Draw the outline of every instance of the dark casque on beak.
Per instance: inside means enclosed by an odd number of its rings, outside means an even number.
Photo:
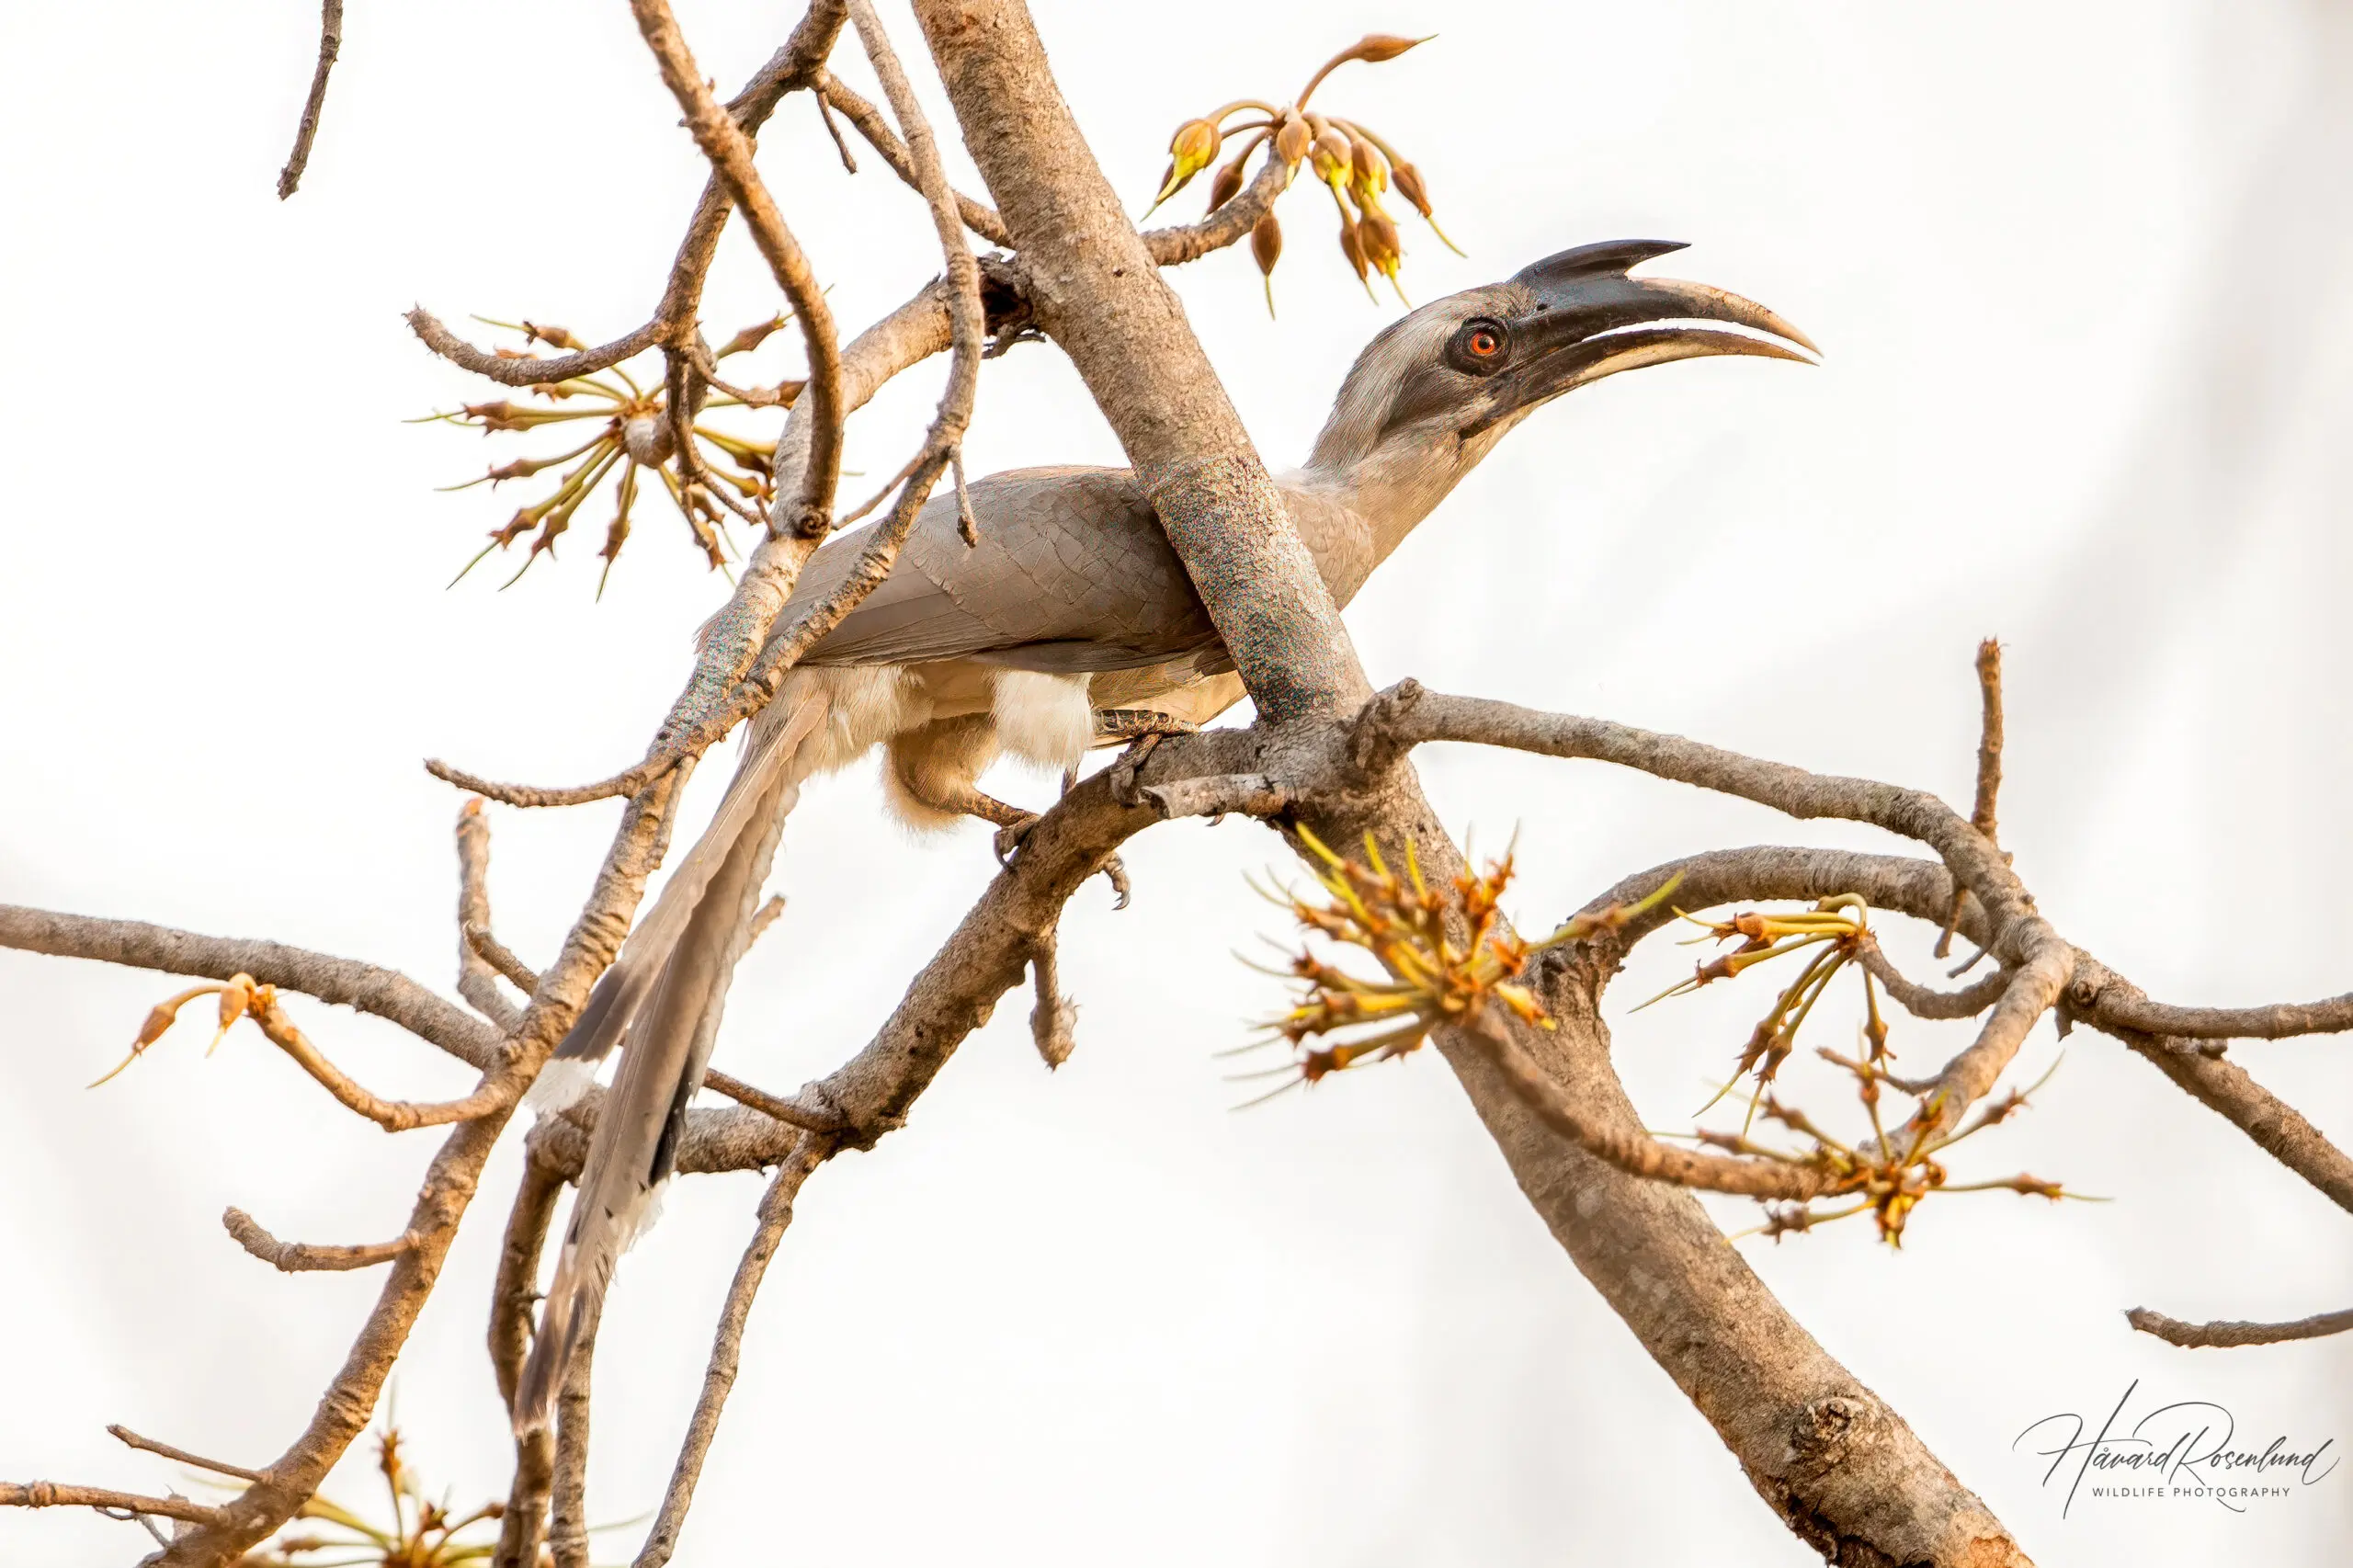
[[[1618,241],[1565,250],[1529,266],[1509,280],[1522,301],[1499,324],[1510,341],[1496,389],[1498,403],[1483,425],[1621,370],[1703,356],[1743,355],[1812,363],[1820,351],[1803,333],[1768,308],[1727,290],[1682,280],[1631,277],[1630,267],[1686,247],[1678,242]]]

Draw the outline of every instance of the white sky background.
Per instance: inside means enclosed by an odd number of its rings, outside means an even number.
[[[1040,7],[1056,71],[1109,171],[1142,205],[1176,121],[1233,96],[1285,93],[1364,29],[1443,34],[1400,62],[1339,74],[1318,97],[1405,146],[1468,261],[1403,220],[1415,299],[1490,280],[1564,244],[1645,234],[1695,242],[1655,267],[1762,299],[1824,345],[1823,369],[1722,359],[1622,376],[1534,419],[1404,549],[1348,614],[1371,674],[1620,719],[1968,798],[1979,635],[2008,642],[2007,845],[2061,929],[2167,999],[2238,1003],[2345,989],[2347,425],[2353,388],[2353,21],[2331,5],[1189,5]],[[0,898],[362,955],[446,986],[453,965],[453,793],[416,766],[429,754],[502,778],[574,782],[633,758],[685,673],[688,632],[726,592],[651,504],[601,605],[591,602],[605,502],[508,594],[497,563],[443,586],[517,496],[432,491],[545,444],[400,421],[490,393],[414,343],[400,310],[556,320],[599,342],[646,316],[703,172],[620,5],[355,6],[316,155],[293,202],[271,190],[312,66],[314,7],[25,7],[0,45],[9,472],[0,600]],[[1439,1062],[1423,1058],[1240,1115],[1213,1058],[1283,994],[1229,956],[1279,926],[1242,879],[1284,858],[1272,836],[1241,823],[1159,828],[1132,844],[1133,909],[1086,889],[1064,927],[1079,1054],[1049,1078],[1012,996],[886,1143],[816,1176],[774,1267],[679,1561],[1406,1564],[1807,1562],[1697,1416],[1546,1237]],[[2153,1393],[2226,1403],[2245,1434],[2347,1442],[2347,1342],[2191,1354],[2127,1332],[2120,1309],[2276,1319],[2353,1303],[2345,1216],[2104,1038],[2080,1035],[2036,1109],[1960,1157],[1969,1176],[2029,1170],[2118,1202],[2053,1207],[1995,1194],[1929,1203],[1895,1255],[1858,1224],[1745,1251],[1828,1348],[1896,1406],[2044,1564],[2336,1562],[2353,1531],[2353,1472],[2256,1509],[2059,1502],[2009,1443],[2035,1417]],[[102,1435],[107,1421],[257,1464],[299,1431],[377,1290],[376,1275],[278,1276],[221,1233],[231,1203],[286,1237],[350,1243],[395,1233],[438,1133],[385,1138],[244,1031],[206,1062],[196,1023],[97,1094],[165,977],[1,953],[0,1474],[159,1489],[188,1481]],[[994,869],[979,828],[918,843],[883,823],[865,768],[808,791],[776,874],[792,905],[744,966],[719,1063],[786,1090],[856,1050]],[[1711,845],[1888,842],[1584,766],[1435,752],[1424,773],[1446,819],[1492,848],[1520,825],[1522,924],[1541,927],[1629,871]],[[759,1180],[691,1180],[620,1272],[598,1362],[593,1518],[639,1516],[659,1498]],[[1239,253],[1171,274],[1270,463],[1301,458],[1353,352],[1385,320],[1345,274],[1319,195],[1290,197],[1274,323]],[[505,1489],[508,1454],[481,1338],[519,1137],[507,1138],[396,1381],[418,1461],[465,1500]],[[765,137],[762,165],[853,332],[935,270],[922,209],[880,165],[845,176],[804,99]],[[618,807],[496,816],[493,892],[503,937],[543,962],[584,895]],[[972,467],[1119,457],[1060,354],[1029,347],[986,368]],[[1653,1122],[1680,1126],[1768,1000],[1756,979],[1623,1024],[1620,1066]],[[461,1093],[465,1073],[386,1027],[298,1001],[320,1044],[385,1093]],[[135,1557],[136,1530],[64,1510],[0,1517],[0,1562],[81,1565]],[[2341,1043],[2234,1049],[2342,1142],[2353,1072]],[[849,498],[898,466],[937,397],[938,364],[894,386],[851,428]],[[732,89],[782,36],[783,10],[702,4],[682,15],[706,69]],[[705,308],[720,336],[776,303],[739,231]],[[1617,1017],[1689,958],[1662,944],[1614,992]],[[1942,1060],[1950,1034],[1898,1022],[1905,1062]],[[708,812],[728,756],[707,764],[688,812]],[[2038,1074],[2059,1051],[2046,1025],[2020,1061]],[[329,1491],[373,1497],[357,1463]]]

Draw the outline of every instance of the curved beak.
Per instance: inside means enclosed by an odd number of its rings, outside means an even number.
[[[1516,341],[1512,366],[1504,372],[1496,417],[1505,417],[1621,370],[1704,356],[1741,355],[1813,363],[1821,351],[1802,332],[1765,306],[1723,290],[1683,280],[1630,277],[1631,267],[1685,247],[1677,242],[1627,241],[1578,247],[1533,263],[1510,281],[1524,301],[1506,324]]]

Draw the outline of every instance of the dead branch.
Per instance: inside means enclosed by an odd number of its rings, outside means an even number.
[[[36,1508],[54,1506],[83,1506],[126,1515],[142,1515],[179,1519],[200,1525],[212,1525],[222,1518],[222,1510],[179,1497],[157,1498],[112,1490],[38,1481],[27,1483],[0,1483],[0,1506]]]
[[[536,972],[484,926],[469,926],[461,933],[467,949],[480,959],[492,970],[529,994],[538,977]]]
[[[1029,1017],[1033,1043],[1049,1070],[1060,1068],[1074,1051],[1075,1004],[1062,992],[1059,975],[1056,931],[1051,928],[1041,936],[1031,955],[1031,968],[1036,1001]]]
[[[319,124],[331,72],[336,61],[342,39],[343,0],[324,0],[321,37],[315,67],[290,154],[278,180],[278,195],[282,201],[294,194],[305,169]]]
[[[390,1242],[352,1245],[313,1244],[284,1242],[275,1237],[243,1210],[232,1206],[223,1212],[222,1226],[250,1255],[285,1272],[348,1271],[388,1262],[411,1249],[414,1238],[406,1233]]]
[[[511,1075],[492,1074],[472,1093],[456,1100],[423,1103],[383,1099],[350,1078],[316,1049],[271,995],[255,1009],[251,1017],[266,1036],[347,1108],[392,1133],[469,1120],[506,1106],[521,1088]]]
[[[752,1303],[792,1215],[795,1199],[808,1176],[831,1152],[824,1140],[802,1135],[776,1173],[759,1205],[754,1234],[737,1268],[725,1299],[701,1389],[667,1490],[633,1568],[663,1568],[675,1551],[705,1458],[714,1438],[723,1407],[740,1367],[743,1335]]]
[[[593,1319],[585,1323],[568,1365],[565,1382],[559,1399],[555,1456],[549,1488],[548,1548],[557,1568],[588,1568],[589,1538],[585,1489],[591,1426],[591,1399],[594,1355],[598,1324]]]
[[[1975,1017],[1995,1004],[2008,988],[2009,971],[1998,971],[1959,992],[1943,992],[1910,981],[1893,966],[1875,939],[1864,943],[1857,959],[1900,1005],[1922,1019],[1950,1020]]]
[[[877,107],[829,74],[814,85],[814,95],[826,109],[838,112],[852,124],[904,183],[920,193],[924,189],[907,146],[892,130]],[[952,199],[961,222],[994,244],[1004,245],[1010,243],[1001,217],[985,204],[957,191]]]
[[[494,982],[499,968],[477,944],[475,933],[488,940],[491,920],[487,879],[490,849],[488,823],[479,796],[462,804],[456,825],[456,844],[460,864],[458,990],[461,997],[503,1031],[513,1028],[521,1012],[499,992]]]
[[[1518,1046],[1506,1028],[1489,1011],[1454,1032],[1479,1051],[1517,1097],[1550,1130],[1628,1175],[1688,1188],[1766,1199],[1803,1201],[1825,1195],[1836,1185],[1831,1172],[1815,1167],[1771,1160],[1708,1154],[1674,1147],[1634,1129],[1608,1125],[1585,1108]]]
[[[264,1479],[264,1472],[219,1461],[142,1436],[120,1425],[109,1425],[105,1430],[127,1446],[210,1471],[249,1481]]]
[[[2124,1314],[2133,1328],[2181,1347],[2234,1347],[2268,1345],[2323,1337],[2353,1330],[2353,1309],[2316,1314],[2308,1318],[2282,1323],[2225,1321],[2194,1324],[2176,1319],[2145,1308],[2133,1308]]]
[[[665,0],[631,0],[632,14],[696,141],[738,209],[799,323],[808,360],[808,385],[802,396],[811,408],[813,440],[798,498],[783,530],[813,539],[829,529],[846,412],[842,401],[840,354],[832,313],[807,259],[779,212],[753,163],[751,142],[734,117],[718,104],[693,59]]]
[[[2001,679],[2001,648],[1997,640],[1989,638],[1981,642],[1974,664],[1981,689],[1982,720],[1972,824],[1990,844],[1997,843],[1997,798],[2002,778],[2004,736],[2005,733]],[[1962,895],[1958,893],[1932,956],[1945,958],[1962,913]]]

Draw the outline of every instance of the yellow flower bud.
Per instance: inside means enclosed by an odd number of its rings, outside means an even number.
[[[1180,126],[1170,142],[1172,160],[1162,188],[1154,200],[1155,207],[1173,194],[1214,160],[1222,143],[1221,134],[1216,126],[1205,119],[1191,119]]]
[[[1347,136],[1336,128],[1326,125],[1316,137],[1313,149],[1313,167],[1319,178],[1337,187],[1346,183],[1353,168],[1353,149]]]
[[[1357,189],[1368,197],[1376,196],[1389,185],[1389,175],[1387,166],[1377,148],[1368,139],[1358,137],[1351,142],[1352,178]]]

